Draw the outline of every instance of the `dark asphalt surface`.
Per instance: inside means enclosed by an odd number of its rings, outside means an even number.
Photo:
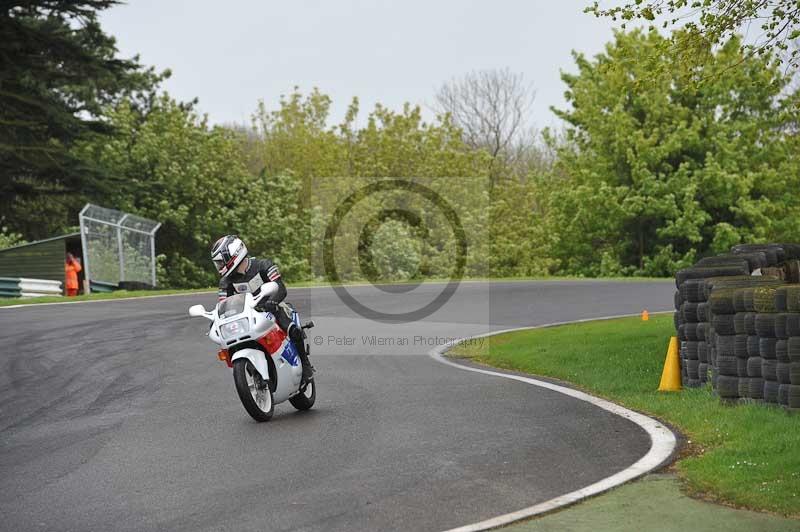
[[[377,323],[356,316],[329,288],[290,289],[289,299],[315,320],[313,360],[318,370],[318,400],[313,411],[298,414],[287,402],[277,406],[272,422],[259,424],[250,419],[237,399],[230,372],[215,356],[216,348],[206,337],[207,321],[186,316],[190,304],[214,302],[211,294],[0,310],[0,529],[17,531],[264,530],[442,530],[513,511],[583,487],[627,467],[647,452],[650,438],[634,424],[588,404],[545,389],[447,367],[423,355],[443,338],[518,326],[671,308],[674,285],[669,282],[563,282],[464,283],[444,307],[421,323]],[[419,308],[441,290],[441,285],[424,285],[409,293],[393,294],[370,287],[350,288],[359,301],[384,311],[399,312]]]

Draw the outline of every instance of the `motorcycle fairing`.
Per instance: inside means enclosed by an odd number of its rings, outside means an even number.
[[[264,352],[258,349],[250,348],[245,348],[237,351],[231,358],[231,363],[232,363],[239,359],[245,358],[250,361],[265,381],[269,381],[269,369]]]

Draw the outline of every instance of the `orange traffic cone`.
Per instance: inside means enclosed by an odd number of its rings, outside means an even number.
[[[646,310],[644,310],[641,315],[642,322],[643,321],[649,321],[649,312]]]
[[[678,342],[677,337],[672,336],[670,340],[666,358],[659,386],[658,391],[681,391],[681,383],[680,364],[678,352]]]

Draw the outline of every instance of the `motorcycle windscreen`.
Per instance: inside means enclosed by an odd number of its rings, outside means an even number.
[[[242,313],[244,311],[245,299],[245,294],[236,294],[229,297],[219,303],[218,315],[223,319]]]

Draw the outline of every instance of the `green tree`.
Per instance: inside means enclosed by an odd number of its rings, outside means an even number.
[[[369,252],[379,278],[386,280],[402,280],[417,277],[421,259],[420,242],[414,238],[413,232],[408,226],[397,220],[389,220],[378,228],[374,237],[374,243]]]
[[[623,30],[627,21],[646,21],[652,31],[658,22],[662,28],[681,27],[682,31],[674,33],[672,39],[659,43],[662,51],[671,49],[686,61],[696,64],[704,62],[709,48],[725,44],[741,32],[749,30],[756,36],[748,43],[740,43],[742,56],[749,57],[755,55],[768,58],[779,64],[786,60],[790,66],[796,67],[800,56],[800,50],[789,47],[789,42],[800,38],[800,4],[795,0],[637,0],[624,2],[620,5],[604,8],[596,1],[584,11],[594,15],[623,21]],[[729,66],[739,64],[733,61]]]
[[[263,170],[257,179],[252,180],[252,188],[248,193],[245,201],[238,205],[235,210],[238,221],[239,233],[255,255],[270,257],[279,265],[283,277],[289,281],[309,279],[311,275],[311,220],[312,214],[300,179],[288,172],[271,175]]]
[[[478,275],[487,269],[482,262],[488,255],[487,222],[490,157],[486,151],[471,149],[464,143],[461,132],[447,116],[440,117],[433,123],[424,122],[419,108],[407,104],[397,113],[378,104],[369,115],[365,126],[357,129],[346,123],[339,130],[352,132],[345,142],[352,176],[341,189],[347,193],[358,187],[382,178],[401,178],[418,183],[438,194],[454,210],[468,240],[468,273]],[[436,205],[415,192],[400,190],[375,196],[354,211],[353,225],[346,227],[345,239],[355,246],[362,226],[376,209],[399,209],[421,214],[421,226],[428,230],[421,249],[418,276],[446,277],[453,272],[456,242],[452,227],[440,205]],[[348,246],[343,246],[343,262],[350,265],[345,271],[358,272],[356,255],[347,253]],[[329,195],[329,201],[341,201],[343,193]],[[330,213],[335,206],[329,206],[325,211]]]
[[[701,69],[708,82],[698,86],[685,82],[687,69],[695,69],[660,51],[665,38],[654,32],[616,33],[614,41],[592,61],[575,53],[578,74],[562,74],[571,108],[554,112],[568,123],[567,144],[559,149],[558,169],[569,178],[554,182],[555,190],[550,198],[550,229],[560,243],[552,248],[564,272],[598,274],[605,256],[604,269],[652,275],[667,275],[701,255],[743,240],[761,240],[788,233],[792,222],[775,222],[777,213],[796,212],[798,175],[796,168],[796,94],[782,95],[789,80],[769,59],[743,56],[739,40],[733,39],[716,51],[707,50],[709,60]],[[639,81],[652,75],[647,63],[636,58],[655,53],[664,66],[650,84]],[[732,62],[740,63],[740,69],[726,68]]]
[[[278,109],[269,111],[263,101],[259,103],[253,118],[254,131],[262,140],[261,145],[254,148],[258,150],[266,175],[274,175],[290,172],[302,180],[308,186],[308,179],[315,178],[347,175],[342,145],[334,129],[327,125],[331,102],[330,98],[315,88],[306,97],[297,88],[287,96],[281,96]]]
[[[80,194],[98,196],[118,185],[121,176],[100,174],[90,165],[74,155],[72,148],[76,142],[92,133],[108,133],[108,125],[102,117],[104,107],[125,98],[144,106],[163,76],[141,66],[136,57],[129,60],[118,58],[114,39],[103,32],[97,20],[97,13],[118,3],[113,0],[45,0],[31,1],[11,0],[0,7],[0,159],[0,208],[13,228],[33,238],[45,236],[73,221],[66,218],[82,200],[74,198]],[[49,216],[41,216],[45,208]]]
[[[544,216],[539,200],[536,187],[530,182],[507,181],[494,188],[490,208],[491,234],[487,268],[487,274],[504,277],[525,276],[540,276],[547,275],[555,264],[551,257],[553,243],[545,231]]]
[[[258,241],[271,242],[268,247],[287,251],[276,252],[276,258],[292,271],[305,272],[309,263],[315,276],[323,276],[320,244],[331,216],[342,200],[356,190],[376,180],[390,177],[416,180],[437,191],[460,209],[469,234],[474,234],[483,210],[469,207],[488,203],[482,193],[470,194],[489,170],[488,155],[469,148],[463,143],[461,131],[446,116],[431,124],[424,122],[419,108],[408,105],[396,112],[379,105],[368,115],[364,126],[358,126],[359,103],[353,99],[341,124],[329,126],[330,98],[316,89],[306,95],[297,90],[281,98],[278,109],[269,111],[263,101],[254,116],[254,133],[261,143],[253,142],[253,135],[239,132],[238,137],[251,169],[255,160],[263,163],[262,176],[273,190],[268,210],[290,221],[293,228],[276,228],[272,235],[251,235]],[[425,213],[424,226],[430,228],[418,269],[403,267],[396,269],[414,275],[447,275],[453,249],[447,249],[447,234],[451,229],[435,209],[425,209],[425,199],[399,190],[368,198],[355,207],[344,226],[336,247],[342,278],[361,278],[357,248],[362,228],[380,208],[414,210]],[[394,249],[394,242],[376,242],[377,249]],[[475,238],[475,246],[487,246],[486,239]],[[380,231],[378,241],[394,232]],[[299,234],[309,229],[304,244]],[[380,251],[381,257],[392,257],[392,253]],[[301,207],[290,207],[296,201]],[[473,246],[476,257],[481,256]]]
[[[3,226],[0,229],[0,249],[4,249],[10,247],[25,243],[25,241],[20,234],[16,233],[10,233],[7,227]]]
[[[142,112],[126,100],[106,112],[115,133],[110,136],[99,136],[79,146],[78,155],[110,174],[122,176],[125,183],[105,196],[105,205],[153,219],[162,223],[156,239],[158,252],[162,255],[163,281],[170,286],[208,286],[216,282],[208,255],[209,246],[222,234],[242,232],[248,228],[248,205],[257,204],[264,199],[265,193],[256,176],[250,175],[244,166],[234,135],[228,129],[212,128],[192,110],[163,95],[154,100],[148,112]]]

